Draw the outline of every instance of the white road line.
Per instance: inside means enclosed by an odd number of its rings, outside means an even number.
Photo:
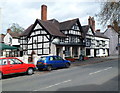
[[[38,91],[49,88],[59,85],[65,83],[72,81],[73,80],[68,80],[66,81],[65,81],[58,83],[51,85],[47,87],[42,88],[38,90],[34,90],[34,91]]]
[[[89,75],[91,75],[104,71],[112,68],[113,67],[108,67],[108,68],[100,70],[95,72],[89,73]]]

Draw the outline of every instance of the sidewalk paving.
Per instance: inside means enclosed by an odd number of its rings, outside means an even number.
[[[70,66],[76,66],[85,65],[98,63],[110,60],[115,60],[116,59],[117,61],[118,57],[119,56],[110,56],[106,57],[101,57],[89,58],[88,60],[84,60],[82,61],[76,60],[75,62],[71,62],[72,65]]]

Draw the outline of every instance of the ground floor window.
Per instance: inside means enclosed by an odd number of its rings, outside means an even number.
[[[99,49],[97,49],[96,52],[97,56],[99,53]]]
[[[105,49],[103,49],[103,54],[105,54]]]
[[[70,47],[65,47],[65,56],[68,57],[70,56]]]
[[[73,47],[73,53],[74,57],[78,57],[78,47]]]

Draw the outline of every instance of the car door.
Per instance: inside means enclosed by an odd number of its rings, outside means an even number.
[[[57,63],[57,67],[64,67],[64,61],[61,57],[57,56],[55,58]]]
[[[56,68],[57,67],[57,63],[55,59],[55,57],[51,56],[49,58],[49,64],[51,64],[53,68]]]
[[[0,59],[0,61],[1,69],[0,69],[4,75],[5,74],[11,74],[12,73],[11,68],[12,67],[8,64],[8,60],[6,59]]]
[[[13,58],[12,59],[8,59],[9,61],[9,65],[10,63],[12,73],[18,73],[25,72],[27,67],[26,66],[24,63],[17,59]]]

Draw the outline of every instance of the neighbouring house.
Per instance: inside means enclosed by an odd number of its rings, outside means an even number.
[[[20,47],[20,43],[19,38],[20,34],[16,32],[12,32],[11,29],[7,29],[7,32],[4,38],[4,43],[11,46]]]
[[[89,17],[88,21],[88,25],[82,26],[82,27],[84,34],[86,44],[85,51],[85,56],[90,57],[95,57],[108,56],[109,54],[109,38],[104,35],[105,34],[100,33],[100,30],[96,30],[95,32],[95,21],[93,17]]]
[[[85,45],[83,42],[83,33],[82,28],[80,22],[78,18],[70,20],[64,21],[65,22],[60,22],[55,19],[47,20],[47,7],[46,5],[42,5],[42,13],[41,18],[43,20],[38,19],[34,22],[35,23],[31,25],[21,34],[20,41],[20,47],[22,47],[23,55],[26,55],[24,54],[31,56],[33,54],[37,54],[38,56],[45,55],[53,54],[54,55],[58,55],[64,58],[65,57],[73,57],[77,59],[78,59],[80,54],[84,52],[81,51],[84,51]]]
[[[109,25],[108,24],[107,28],[103,34],[110,38],[110,43],[109,54],[112,55],[118,55],[118,45],[119,47],[118,40],[118,36],[119,34],[117,33],[120,33],[116,31],[113,26]]]
[[[19,51],[20,45],[19,38],[20,34],[15,32],[13,32],[9,29],[7,29],[7,31],[6,35],[1,35],[2,38],[1,39],[2,42],[0,42],[5,44],[0,44],[3,46],[0,51],[1,51],[1,56],[12,57],[20,56],[20,52]]]

